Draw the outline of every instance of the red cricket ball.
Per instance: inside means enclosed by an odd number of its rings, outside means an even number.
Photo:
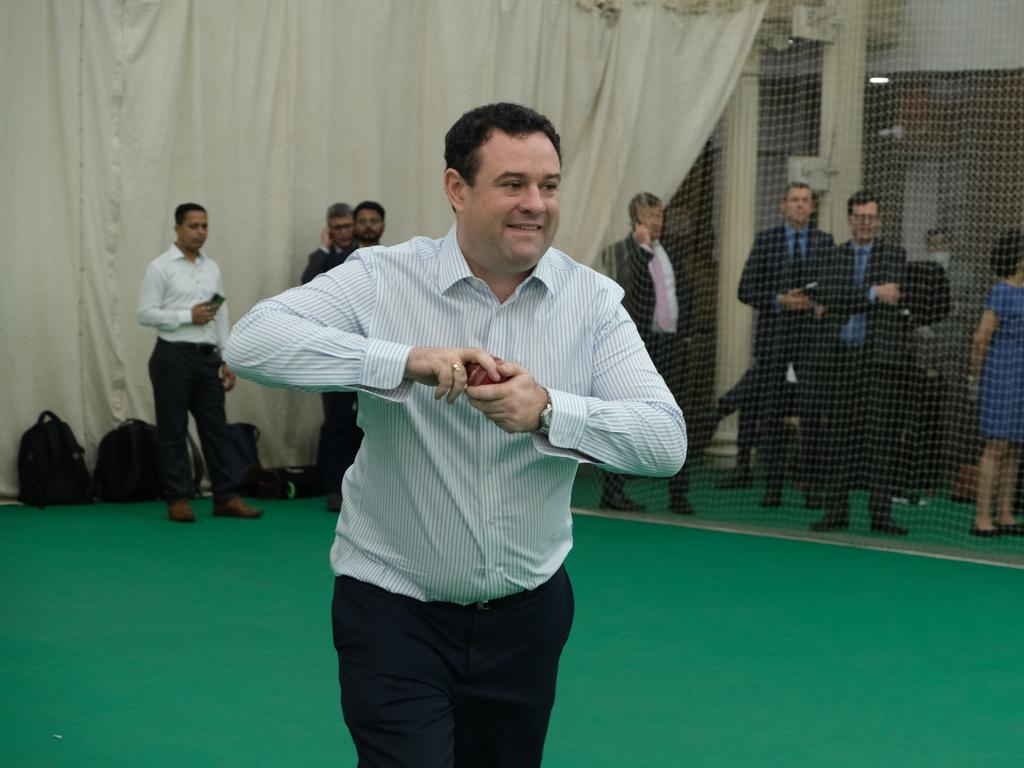
[[[467,377],[467,386],[477,386],[500,383],[492,380],[484,368],[480,364],[470,362],[465,365]],[[501,363],[501,360],[495,358],[496,363]]]

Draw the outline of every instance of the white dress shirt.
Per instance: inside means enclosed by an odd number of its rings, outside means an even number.
[[[201,252],[194,262],[190,261],[175,244],[149,264],[145,273],[140,291],[137,319],[141,325],[156,327],[160,338],[170,342],[185,342],[217,345],[221,350],[227,345],[229,326],[227,301],[221,305],[213,320],[203,325],[193,325],[191,310],[194,305],[210,300],[215,293],[224,294],[219,267]]]
[[[621,304],[622,290],[613,281],[550,248],[526,281],[503,304],[468,268],[453,227],[444,239],[415,238],[401,245],[357,250],[346,262],[306,284],[257,304],[234,328],[224,357],[239,375],[272,386],[289,386],[318,391],[347,388],[359,391],[359,423],[366,437],[342,484],[343,501],[331,555],[334,571],[416,599],[464,603],[492,599],[539,586],[554,574],[571,548],[570,497],[578,463],[592,460],[637,475],[670,476],[681,467],[687,448],[682,413],[651,361],[632,321]],[[434,389],[402,378],[413,346],[478,347],[524,366],[550,393],[553,413],[549,435],[505,433],[460,397],[453,406],[434,399]]]

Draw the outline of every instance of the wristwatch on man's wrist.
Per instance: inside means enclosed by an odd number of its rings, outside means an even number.
[[[546,389],[544,389],[547,396],[547,401],[544,407],[539,414],[539,426],[538,431],[545,435],[549,434],[552,410],[552,405],[550,395]]]

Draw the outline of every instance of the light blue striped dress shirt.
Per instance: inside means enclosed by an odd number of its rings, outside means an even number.
[[[649,357],[622,303],[619,285],[552,248],[504,304],[469,270],[453,229],[442,239],[415,238],[401,245],[358,250],[343,264],[309,283],[257,304],[233,329],[224,358],[239,375],[264,384],[320,391],[347,388],[359,391],[359,423],[365,434],[358,456],[342,482],[343,503],[330,556],[334,571],[419,600],[465,603],[496,598],[541,585],[555,573],[572,547],[570,497],[578,463],[591,461],[637,475],[670,476],[680,469],[687,449],[683,416]],[[550,434],[507,434],[460,397],[452,406],[433,398],[434,388],[403,379],[407,358],[413,346],[476,347],[524,366],[550,393],[553,409]]]

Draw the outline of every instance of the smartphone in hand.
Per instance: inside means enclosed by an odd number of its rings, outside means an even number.
[[[207,303],[214,308],[219,308],[221,304],[223,304],[225,300],[224,296],[216,292],[212,297]]]

